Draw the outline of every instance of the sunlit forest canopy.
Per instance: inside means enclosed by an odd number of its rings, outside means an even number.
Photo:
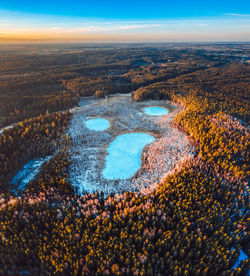
[[[248,236],[249,196],[249,89],[250,80],[249,67],[250,45],[246,43],[193,44],[161,43],[155,44],[105,44],[16,45],[0,47],[0,241],[0,275],[197,275],[249,275],[249,240]],[[95,170],[96,159],[105,160],[106,150],[119,135],[125,132],[145,132],[155,137],[140,156],[142,169],[151,173],[149,178],[152,184],[146,189],[124,189],[119,192],[85,189],[78,191],[71,172],[76,157],[84,157],[82,149],[90,149],[91,154],[85,154],[92,162],[89,168],[85,162],[80,162],[79,172],[87,171],[92,175]],[[38,160],[46,160],[20,191],[12,180],[29,164]],[[100,118],[109,123],[107,128],[97,131],[86,128],[86,121]],[[156,107],[168,110],[161,117],[146,115],[144,109]],[[153,177],[158,165],[160,169],[170,168],[162,178]],[[134,185],[139,173],[125,182]],[[118,180],[113,180],[114,185],[118,186]],[[121,162],[127,159],[118,156]],[[187,148],[185,156],[180,155]]]

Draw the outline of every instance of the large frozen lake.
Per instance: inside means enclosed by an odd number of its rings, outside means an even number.
[[[107,148],[106,165],[101,175],[106,179],[110,180],[119,179],[126,179],[130,178],[140,169],[141,165],[141,154],[144,147],[152,142],[156,139],[154,137],[148,134],[144,133],[130,133],[124,134],[119,136],[113,140]]]
[[[152,106],[153,107],[148,107],[143,109],[144,113],[151,116],[162,116],[167,114],[168,113],[168,109],[162,107]]]

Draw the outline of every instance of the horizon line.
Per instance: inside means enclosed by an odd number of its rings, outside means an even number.
[[[91,42],[92,41],[78,42],[74,42],[76,41],[70,42],[63,42],[61,41],[57,42],[53,41],[49,42],[39,42],[35,40],[31,42],[26,42],[28,41],[23,40],[23,42],[17,42],[1,41],[0,39],[0,47],[3,45],[30,45],[37,44],[35,45],[59,44],[63,45],[64,44],[101,44],[112,45],[116,44],[120,45],[137,44],[235,44],[250,44],[250,40],[240,41],[242,40],[235,40],[215,41],[165,41],[132,41],[122,42],[124,41],[116,42],[105,42],[101,41],[99,42],[95,41]]]

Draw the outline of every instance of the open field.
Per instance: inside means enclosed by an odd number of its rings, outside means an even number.
[[[151,187],[165,176],[184,155],[191,154],[192,148],[186,136],[171,125],[174,116],[180,111],[179,107],[168,102],[160,101],[152,101],[136,103],[131,100],[131,94],[126,94],[122,95],[115,95],[107,99],[101,99],[93,101],[92,99],[83,99],[77,108],[71,110],[73,116],[68,133],[73,141],[70,150],[72,162],[70,169],[70,177],[73,185],[81,195],[83,191],[88,192],[103,191],[106,195],[118,192],[139,190]],[[110,142],[119,135],[133,132],[141,132],[148,133],[154,136],[157,140],[144,148],[141,158],[142,167],[131,179],[115,180],[107,180],[102,177],[102,171],[105,166],[106,149]],[[109,120],[111,127],[105,131],[96,131],[90,130],[84,125],[89,118],[95,118],[100,117]],[[157,117],[149,116],[143,113],[143,109],[150,106],[164,106],[168,108],[170,112],[165,116]]]

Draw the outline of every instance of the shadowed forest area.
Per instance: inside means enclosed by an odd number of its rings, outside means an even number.
[[[212,67],[220,67],[232,62],[240,62],[243,50],[248,53],[241,44],[231,51],[232,45],[221,45],[215,49],[210,45],[203,46],[187,45],[141,45],[106,45],[102,46],[94,45],[83,46],[77,45],[55,46],[51,45],[45,46],[11,46],[7,47],[1,46],[0,51],[1,56],[0,65],[0,127],[4,126],[49,112],[53,112],[65,110],[76,105],[80,96],[90,96],[94,95],[98,97],[115,93],[127,93],[156,82],[161,82],[204,69]]]

